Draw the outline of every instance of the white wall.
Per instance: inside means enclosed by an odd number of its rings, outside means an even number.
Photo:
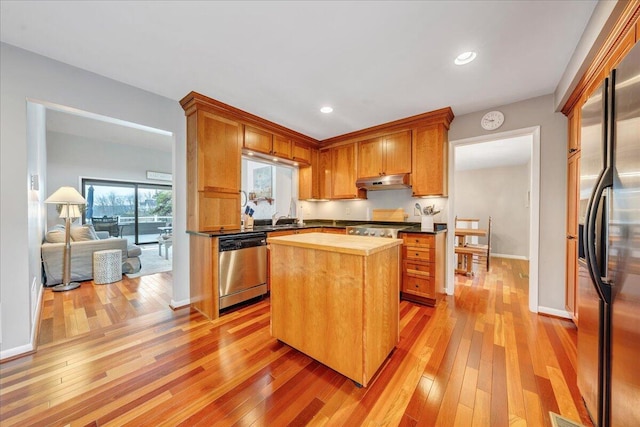
[[[456,215],[462,218],[478,218],[480,222],[480,228],[488,228],[488,217],[492,216],[492,253],[497,254],[529,258],[529,209],[527,201],[530,188],[530,176],[529,165],[523,165],[460,171],[456,171],[455,175]],[[487,237],[480,237],[479,243],[486,244]]]
[[[539,307],[544,311],[556,311],[560,314],[565,312],[565,237],[566,197],[566,175],[567,119],[563,114],[554,112],[553,93],[515,103],[491,108],[502,111],[505,115],[505,121],[499,132],[540,126],[540,222],[539,269],[538,273],[539,291]],[[489,109],[456,117],[452,123],[449,133],[449,140],[453,141],[491,134],[491,132],[483,130],[480,125],[481,118]]]
[[[131,181],[141,183],[168,184],[163,182],[148,180],[145,175],[147,170],[170,173],[172,169],[172,157],[171,152],[150,149],[146,147],[121,144],[54,132],[47,132],[47,169],[46,182],[50,192],[64,185],[80,188],[82,178],[91,178],[112,180]],[[56,213],[55,205],[47,205],[47,226],[61,222]]]
[[[33,188],[41,189],[46,181],[46,132],[45,128],[46,116],[45,108],[41,105],[29,103],[26,106],[30,125],[27,130],[27,138],[33,142],[33,154],[27,158],[28,179],[33,179]],[[29,284],[29,306],[31,317],[28,325],[31,331],[35,331],[40,300],[41,257],[39,251],[30,251],[28,266],[29,271],[28,276],[31,280]],[[28,241],[30,247],[38,246],[41,241],[43,233],[43,219],[46,211],[38,196],[40,190],[30,190],[28,192]],[[1,203],[5,202],[4,192]]]
[[[367,221],[372,219],[372,209],[395,209],[402,208],[409,216],[406,221],[415,222],[420,222],[420,216],[414,215],[414,203],[419,203],[423,208],[428,205],[436,205],[436,210],[442,210],[439,214],[433,217],[435,222],[446,222],[447,216],[447,198],[412,198],[410,189],[399,189],[397,190],[388,190],[368,191],[367,200],[325,201],[304,201],[298,202],[304,212],[304,219],[334,219],[356,221]]]
[[[40,257],[40,243],[44,225],[43,202],[51,190],[43,180],[47,170],[44,165],[45,149],[33,131],[27,132],[27,101],[56,104],[165,130],[173,133],[175,140],[173,149],[174,201],[174,285],[172,306],[189,303],[188,242],[186,234],[186,147],[185,142],[186,130],[184,113],[178,102],[121,83],[2,43],[0,49],[0,183],[2,202],[0,206],[0,324],[1,330],[0,359],[32,350],[33,321],[36,311],[30,297],[30,286],[36,279],[39,293],[41,287],[39,275],[29,264]],[[40,176],[40,190],[31,190],[29,181],[32,174]]]

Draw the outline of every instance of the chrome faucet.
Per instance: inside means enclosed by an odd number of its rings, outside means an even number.
[[[286,216],[282,216],[278,217],[279,212],[276,211],[272,216],[272,226],[275,226],[280,219],[285,218],[286,218]]]

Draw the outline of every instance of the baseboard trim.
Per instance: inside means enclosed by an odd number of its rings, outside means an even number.
[[[500,254],[496,253],[492,253],[491,256],[493,258],[504,258],[511,259],[526,260],[524,261],[529,260],[527,257],[518,255]]]
[[[169,307],[173,310],[181,309],[190,305],[190,301],[189,299],[180,301],[176,301],[172,299],[169,305]]]
[[[33,326],[31,331],[30,344],[17,347],[2,351],[0,351],[0,363],[4,363],[31,354],[36,353],[40,329],[40,321],[44,289],[42,284],[39,289],[38,298],[38,302],[33,320]]]
[[[544,315],[545,315],[562,318],[565,319],[572,320],[572,314],[565,310],[560,310],[552,308],[540,306],[538,308],[538,313]]]
[[[4,363],[17,358],[25,356],[29,354],[36,353],[32,344],[26,344],[28,345],[21,346],[6,350],[0,352],[0,363]]]

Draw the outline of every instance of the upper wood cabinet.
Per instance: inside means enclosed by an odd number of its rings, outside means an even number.
[[[576,152],[580,150],[580,133],[581,125],[580,127],[581,119],[581,108],[576,108],[568,115],[568,154],[569,156]]]
[[[384,161],[384,174],[387,175],[407,173],[412,173],[412,167],[411,158],[412,136],[411,131],[405,131],[388,135],[383,138],[385,154]]]
[[[412,155],[412,180],[413,196],[447,196],[448,180],[447,174],[448,168],[448,136],[447,127],[442,123],[439,123],[416,128],[413,132]]]
[[[240,159],[241,153],[240,142],[239,123],[200,110],[197,114],[197,138],[194,142],[197,147],[197,187],[197,191],[213,191],[231,193],[238,193],[240,189]]]
[[[275,156],[287,159],[292,159],[292,145],[293,145],[291,140],[284,137],[278,135],[274,135],[273,141],[273,145],[271,154]]]
[[[185,108],[187,116],[187,231],[210,231],[224,229],[239,229],[241,152],[241,125],[235,121],[198,108],[198,102],[192,98]]]
[[[385,175],[389,175],[407,173],[411,173],[411,131],[404,131],[358,142],[358,178],[366,178]]]
[[[358,178],[365,178],[383,175],[384,166],[383,165],[383,142],[381,137],[358,142],[358,155],[359,159],[358,166]]]
[[[331,189],[331,199],[341,199],[366,198],[366,192],[357,188],[355,184],[356,180],[356,144],[354,143],[331,148],[331,178],[332,182]]]
[[[298,171],[299,179],[299,188],[298,197],[300,200],[319,199],[320,195],[319,189],[320,187],[319,173],[318,158],[318,150],[312,149],[309,151],[310,157],[310,166],[300,166]]]
[[[289,160],[293,158],[293,141],[290,139],[264,130],[249,126],[244,126],[244,137],[243,144],[244,148],[257,152],[274,156]]]
[[[292,154],[292,159],[297,162],[303,164],[312,164],[312,153],[313,149],[308,146],[294,140]]]
[[[321,141],[328,149],[334,150],[355,144],[357,148],[355,158],[357,178],[369,178],[385,175],[410,173],[414,196],[447,196],[448,129],[455,116],[450,107],[445,108],[402,119]],[[354,184],[352,188],[333,188],[334,193],[332,198],[363,198],[367,191],[360,191],[357,196],[352,195],[356,192]],[[343,171],[343,176],[333,176],[333,182],[343,186],[352,185],[351,177]],[[348,164],[347,159],[343,158],[343,164]],[[332,165],[335,174],[336,163]]]
[[[318,154],[318,170],[317,174],[318,182],[318,199],[328,199],[332,198],[332,150],[327,149],[325,150],[320,150]]]
[[[260,129],[255,128],[248,126],[244,126],[244,139],[243,146],[248,149],[267,154],[271,154],[272,150],[273,135],[270,133]]]
[[[578,320],[577,311],[577,274],[578,270],[577,255],[579,238],[578,231],[579,187],[581,153],[578,151],[569,156],[567,167],[567,183],[568,187],[567,198],[567,224],[566,247],[566,292],[565,307],[568,312],[572,314],[574,322],[577,324]]]

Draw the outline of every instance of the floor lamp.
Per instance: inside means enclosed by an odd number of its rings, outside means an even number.
[[[62,284],[53,287],[52,290],[56,292],[66,291],[78,288],[80,285],[79,283],[70,281],[71,273],[71,246],[70,239],[71,217],[80,217],[78,206],[86,204],[86,201],[77,190],[72,187],[63,186],[46,199],[44,203],[51,204],[59,204],[63,205],[60,217],[65,217],[65,245],[63,255],[63,273]]]

